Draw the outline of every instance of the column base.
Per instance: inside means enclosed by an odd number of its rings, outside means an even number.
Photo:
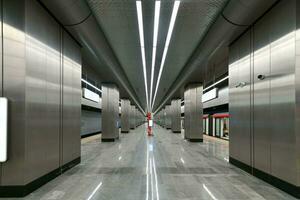
[[[297,198],[300,198],[300,187],[297,186],[280,179],[274,176],[260,170],[252,167],[231,157],[229,157],[229,163],[230,163],[235,166],[264,181],[280,189]]]
[[[121,133],[129,133],[129,131],[121,131]]]
[[[103,133],[100,131],[98,132],[90,133],[83,135],[81,135],[81,138],[84,138],[89,137],[95,135]]]
[[[104,142],[114,142],[116,140],[113,138],[106,138],[108,139],[102,138],[101,141]]]
[[[203,142],[203,139],[187,139],[191,142]]]
[[[81,162],[81,157],[79,157],[62,166],[37,179],[25,185],[16,185],[4,186],[0,186],[0,197],[24,197],[31,193],[42,186],[63,173],[75,166]]]
[[[174,133],[181,133],[181,131],[171,131]]]

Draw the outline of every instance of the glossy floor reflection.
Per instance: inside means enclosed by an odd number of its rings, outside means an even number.
[[[294,199],[293,197],[244,172],[228,163],[228,144],[226,141],[209,138],[205,138],[204,143],[190,143],[182,139],[182,135],[178,134],[174,134],[170,131],[157,126],[154,129],[155,136],[148,138],[145,133],[145,126],[141,126],[127,134],[122,134],[119,141],[112,143],[101,143],[99,137],[83,142],[82,147],[82,163],[47,184],[24,199],[31,200],[41,199],[46,200],[125,200],[226,200],[235,200],[251,199],[256,200],[267,199],[274,200],[285,199]]]

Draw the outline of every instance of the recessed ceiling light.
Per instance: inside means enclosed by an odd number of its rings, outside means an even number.
[[[152,103],[152,101],[153,83],[155,67],[156,51],[157,43],[158,33],[159,23],[160,11],[161,1],[156,1],[155,4],[154,22],[153,40],[152,60],[151,74],[151,78],[150,95],[150,107]]]
[[[155,92],[151,108],[152,110],[155,102],[155,101],[159,85],[163,69],[166,57],[168,51],[169,45],[171,38],[175,23],[177,15],[179,8],[181,2],[178,0],[176,0],[174,3],[173,9],[170,22],[169,27],[165,44],[162,58],[161,62],[160,67],[158,78],[157,80]]]
[[[138,19],[139,33],[140,41],[141,51],[142,59],[143,71],[144,77],[145,89],[147,105],[147,109],[149,110],[148,95],[147,77],[146,70],[145,50],[144,41],[144,36],[143,23],[142,6],[142,2],[140,1],[136,1],[137,15]]]

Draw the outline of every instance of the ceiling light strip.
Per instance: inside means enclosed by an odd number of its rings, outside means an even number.
[[[209,86],[204,89],[203,88],[203,92],[204,92],[215,86],[220,83],[230,78],[228,77],[230,76],[227,76],[222,79]]]
[[[81,79],[81,81],[95,89],[100,92],[101,92],[103,91],[92,84],[87,81],[83,79]]]
[[[138,20],[139,32],[140,40],[141,52],[142,58],[143,72],[144,76],[145,90],[146,95],[147,107],[149,110],[148,95],[147,77],[146,70],[146,65],[145,54],[144,37],[143,23],[142,6],[142,2],[140,1],[136,1],[137,14]]]
[[[156,85],[155,93],[154,96],[151,108],[153,109],[154,104],[155,102],[158,89],[162,73],[165,61],[169,46],[171,38],[175,23],[177,15],[179,8],[181,2],[178,0],[176,0],[174,3],[173,9],[170,22],[168,31],[166,40],[163,54],[161,62],[160,69]]]
[[[152,101],[153,83],[155,67],[156,53],[157,45],[158,31],[159,27],[160,9],[161,5],[161,1],[155,1],[155,5],[154,22],[153,40],[152,58],[151,76],[150,96],[150,105],[152,105]]]

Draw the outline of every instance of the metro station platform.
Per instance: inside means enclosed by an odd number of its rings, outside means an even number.
[[[80,165],[76,166],[26,197],[21,199],[32,200],[134,200],[220,200],[226,199],[231,200],[235,199],[242,200],[251,199],[260,200],[264,199],[275,200],[283,199],[285,200],[294,198],[270,185],[252,176],[228,163],[228,142],[223,140],[204,136],[204,143],[191,143],[183,140],[181,134],[175,134],[170,131],[157,126],[154,127],[154,137],[147,137],[145,133],[145,126],[142,125],[126,134],[121,134],[120,139],[113,143],[101,143],[101,136],[93,136],[82,140],[82,161]]]

